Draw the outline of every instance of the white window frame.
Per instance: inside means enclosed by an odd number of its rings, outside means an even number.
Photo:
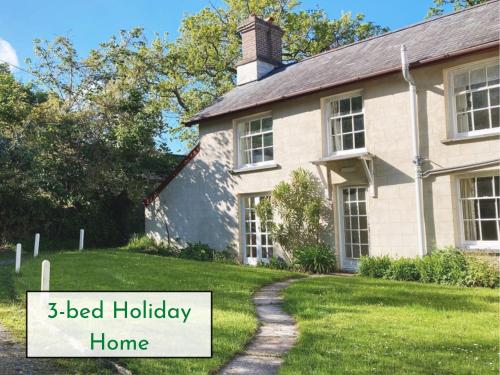
[[[270,166],[275,165],[275,150],[274,127],[274,120],[271,112],[264,112],[260,113],[254,114],[253,115],[240,118],[233,120],[233,127],[235,136],[234,139],[236,155],[234,159],[235,161],[235,168],[240,169],[249,169]],[[271,133],[273,136],[273,142],[272,146],[273,152],[273,159],[256,163],[243,163],[242,160],[241,137],[243,136],[242,131],[242,127],[245,122],[249,122],[257,120],[261,120],[265,118],[271,118],[272,122],[272,130],[265,133]]]
[[[495,62],[500,62],[497,56],[476,62],[464,64],[457,67],[451,68],[444,71],[445,76],[447,105],[448,111],[449,132],[452,136],[452,138],[461,139],[477,136],[500,133],[500,127],[487,129],[477,130],[465,132],[458,132],[457,113],[454,89],[454,76],[458,74],[473,70],[490,65]],[[490,104],[483,109],[489,109],[491,108]],[[497,87],[500,85],[494,85],[493,87]],[[475,92],[479,90],[471,90]],[[489,102],[489,94],[488,96],[488,104]]]
[[[323,118],[326,150],[326,156],[331,156],[357,154],[367,152],[367,137],[366,124],[365,107],[364,103],[363,90],[359,89],[327,97],[321,99],[323,110]],[[347,150],[343,150],[333,151],[333,146],[332,127],[330,119],[334,117],[330,112],[330,106],[333,101],[356,97],[361,95],[362,107],[362,111],[355,114],[358,115],[363,115],[363,122],[364,130],[363,128],[365,146],[362,148],[355,148]],[[354,136],[353,141],[354,143]]]
[[[460,237],[461,247],[467,250],[496,250],[498,253],[500,250],[500,238],[496,241],[471,241],[465,239],[465,233],[463,209],[461,194],[461,190],[460,181],[464,179],[468,179],[482,177],[488,177],[499,176],[498,172],[493,172],[488,172],[472,174],[468,174],[457,176],[456,181],[456,195],[458,202],[458,213],[459,221]],[[496,207],[497,211],[500,207]],[[496,230],[499,230],[498,226]]]
[[[248,257],[247,254],[247,246],[246,239],[247,235],[246,228],[246,216],[245,218],[246,202],[247,199],[256,199],[256,204],[258,204],[263,197],[270,197],[270,192],[261,192],[263,193],[245,194],[240,196],[240,217],[241,239],[241,246],[244,264],[257,265],[259,262],[268,263],[270,258],[275,256],[275,244],[270,235],[270,232],[265,232],[261,231],[261,225],[259,217],[256,214],[256,229],[255,233],[256,237],[256,257]],[[262,258],[262,243],[261,236],[266,234],[268,243],[265,246],[268,252],[271,246],[273,255],[269,256],[269,252],[267,258]]]

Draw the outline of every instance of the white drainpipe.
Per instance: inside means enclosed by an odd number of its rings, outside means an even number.
[[[401,49],[401,53],[402,71],[404,79],[408,82],[409,86],[410,98],[411,120],[413,141],[413,153],[414,157],[413,162],[415,166],[415,186],[416,202],[417,216],[418,238],[418,246],[419,254],[422,258],[426,253],[426,249],[424,219],[423,197],[422,192],[422,163],[423,161],[420,155],[419,144],[419,132],[417,116],[417,96],[415,83],[410,73],[406,47],[402,44]]]

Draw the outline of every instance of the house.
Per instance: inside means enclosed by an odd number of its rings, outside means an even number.
[[[242,38],[242,59],[237,68],[237,86],[187,122],[187,126],[199,124],[200,142],[146,200],[146,233],[158,241],[169,238],[192,242],[199,241],[220,249],[233,244],[246,264],[255,264],[280,253],[255,214],[255,205],[268,194],[278,182],[288,179],[291,171],[300,167],[310,170],[321,183],[332,208],[333,224],[327,239],[336,250],[341,270],[355,270],[361,255],[422,256],[433,247],[456,246],[472,252],[484,249],[495,255],[500,251],[500,190],[499,169],[500,158],[499,95],[499,1],[492,1],[316,55],[291,65],[281,64],[281,29],[271,22],[252,16],[239,27]]]

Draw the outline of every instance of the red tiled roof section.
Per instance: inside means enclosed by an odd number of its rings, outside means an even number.
[[[197,144],[179,163],[171,173],[156,187],[154,191],[149,194],[143,201],[144,206],[146,207],[157,198],[163,189],[178,175],[187,164],[189,164],[192,159],[199,153],[200,149],[200,144]]]

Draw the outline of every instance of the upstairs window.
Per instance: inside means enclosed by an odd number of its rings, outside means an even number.
[[[348,96],[340,96],[332,98],[327,104],[327,126],[328,146],[329,154],[348,152],[356,150],[361,150],[365,148],[365,130],[364,125],[363,102],[362,97],[359,93]]]
[[[274,161],[273,142],[273,122],[272,117],[265,117],[243,121],[238,125],[239,137],[239,167],[250,166],[256,166],[268,163]]]
[[[486,134],[500,130],[499,114],[500,108],[500,97],[499,93],[500,87],[500,76],[498,60],[490,61],[484,63],[452,71],[449,78],[452,115],[452,121],[455,132],[457,136],[465,136]]]

